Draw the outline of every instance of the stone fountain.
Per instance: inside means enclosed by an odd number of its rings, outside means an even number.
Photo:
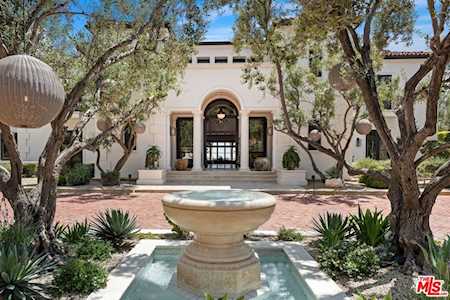
[[[259,288],[261,284],[259,260],[253,249],[244,243],[244,234],[255,230],[269,219],[275,207],[276,202],[274,197],[266,193],[237,190],[216,190],[214,191],[196,191],[178,192],[167,195],[162,201],[164,210],[169,219],[182,228],[195,233],[194,240],[187,246],[177,265],[177,284],[179,288],[187,289],[195,294],[202,295],[206,292],[216,297],[227,295],[233,297],[239,297]]]

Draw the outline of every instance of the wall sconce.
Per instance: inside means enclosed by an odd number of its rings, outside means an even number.
[[[170,136],[176,136],[176,127],[174,126],[170,126]]]
[[[358,136],[358,138],[356,138],[356,147],[360,147],[361,145],[361,140]]]
[[[267,131],[268,136],[272,136],[273,134],[273,126],[268,126]]]

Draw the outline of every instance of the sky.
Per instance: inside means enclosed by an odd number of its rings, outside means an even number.
[[[428,48],[425,41],[425,36],[431,32],[431,22],[427,8],[427,0],[416,0],[416,13],[417,17],[415,27],[415,32],[412,45],[406,45],[402,43],[389,45],[388,49],[395,51],[414,51],[427,50]],[[209,18],[209,26],[204,40],[211,41],[230,41],[233,37],[233,25],[236,17],[230,8],[225,8],[211,14]]]

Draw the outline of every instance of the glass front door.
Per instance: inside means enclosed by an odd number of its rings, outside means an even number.
[[[176,121],[176,132],[177,130],[176,139],[176,159],[188,159],[188,168],[192,168],[193,164],[193,118],[178,118]]]
[[[254,162],[256,158],[261,157],[267,157],[267,119],[264,117],[250,117],[249,120],[249,159],[250,169],[254,168]]]

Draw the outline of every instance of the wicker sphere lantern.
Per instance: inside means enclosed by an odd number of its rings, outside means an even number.
[[[103,132],[104,131],[105,131],[112,127],[112,122],[110,118],[102,118],[98,119],[96,124],[98,129]]]
[[[319,130],[315,129],[314,129],[310,131],[309,135],[309,139],[313,142],[318,142],[320,140],[321,136],[321,134]]]
[[[137,135],[138,134],[143,134],[145,132],[146,128],[145,124],[143,123],[136,123],[134,127],[134,129]]]
[[[331,68],[328,75],[328,79],[332,87],[339,91],[343,92],[352,89],[355,84],[354,80],[349,76],[351,75],[347,73],[344,75],[342,74],[343,70],[343,65],[341,64],[337,64]]]
[[[29,55],[13,55],[0,59],[0,122],[13,127],[26,128],[39,128],[53,121],[64,106],[65,94],[64,88],[60,80],[51,67],[39,60]]]
[[[362,135],[367,135],[371,132],[372,128],[372,123],[367,119],[362,119],[358,121],[355,128],[358,133]]]

